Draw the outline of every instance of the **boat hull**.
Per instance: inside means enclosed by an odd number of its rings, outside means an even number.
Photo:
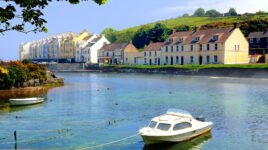
[[[151,136],[141,135],[146,145],[155,144],[166,142],[182,142],[187,141],[193,138],[206,133],[209,132],[210,132],[212,126],[207,126],[207,127],[200,129],[195,130],[181,134],[171,135],[173,136]]]
[[[16,106],[29,105],[41,103],[45,100],[41,98],[37,98],[39,99],[30,100],[26,100],[20,99],[22,100],[14,99],[10,99],[9,101],[12,106]]]

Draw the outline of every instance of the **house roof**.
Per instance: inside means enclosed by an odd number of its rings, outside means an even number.
[[[236,28],[230,27],[227,28],[213,29],[202,30],[192,31],[176,32],[170,35],[168,39],[164,42],[164,45],[183,45],[199,43],[200,44],[212,43],[216,43],[225,42],[234,30]],[[218,35],[218,40],[214,40],[212,39],[214,35]],[[199,41],[195,41],[196,36],[197,37],[201,37]],[[183,42],[179,42],[180,37],[181,38],[183,38]],[[169,39],[172,39],[172,41],[169,41]]]
[[[154,43],[151,42],[144,50],[145,51],[160,51],[161,46],[165,43],[161,42],[158,42]]]
[[[248,37],[249,38],[261,38],[268,37],[268,31],[263,31],[265,32],[251,32]]]
[[[95,43],[96,42],[100,40],[101,38],[102,37],[99,37],[95,38],[91,41]]]
[[[118,49],[122,49],[126,48],[129,43],[112,43],[114,44],[110,44],[104,45],[101,49],[101,50],[106,51],[114,51]]]

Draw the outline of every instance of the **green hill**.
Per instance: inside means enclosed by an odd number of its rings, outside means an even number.
[[[190,31],[191,29],[192,31],[195,26],[199,26],[203,29],[212,28],[217,28],[228,27],[233,26],[233,23],[240,23],[240,27],[246,37],[250,32],[257,31],[263,31],[263,30],[268,28],[268,15],[267,13],[265,14],[257,14],[241,15],[237,16],[217,17],[180,17],[164,20],[138,26],[134,27],[132,27],[119,31],[116,32],[116,38],[114,38],[112,42],[128,42],[129,40],[133,40],[134,37],[137,32],[142,28],[151,29],[158,23],[164,24],[166,27],[170,29],[170,30],[175,29],[183,25],[186,25],[190,27]]]

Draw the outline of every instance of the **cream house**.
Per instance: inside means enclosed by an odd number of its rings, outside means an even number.
[[[160,62],[161,58],[161,47],[163,44],[163,42],[158,42],[154,43],[151,41],[149,45],[145,48],[143,52],[144,60],[144,64],[147,65],[160,65],[161,61]]]
[[[248,63],[249,44],[247,40],[242,33],[237,24],[236,23],[235,27],[222,28],[218,29],[214,29],[200,30],[197,28],[193,31],[177,32],[173,30],[173,32],[165,42],[162,46],[161,55],[162,53],[161,65],[174,65],[197,64],[239,64]]]

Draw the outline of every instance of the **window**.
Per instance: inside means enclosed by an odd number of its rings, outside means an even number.
[[[257,38],[257,43],[260,43],[260,38]]]
[[[157,58],[155,58],[154,63],[155,64],[157,64]]]
[[[174,126],[173,128],[174,132],[175,130],[179,130],[191,127],[193,126],[191,124],[187,122],[182,122],[184,123],[179,123]]]
[[[144,56],[146,56],[146,52],[144,52]]]
[[[114,52],[113,51],[112,56],[115,56]]]
[[[253,39],[251,37],[249,40],[250,43],[253,43]]]
[[[148,59],[144,58],[144,64],[147,64],[147,60]]]
[[[192,53],[193,49],[193,45],[190,45],[190,50]]]
[[[199,45],[199,50],[202,51],[202,44]]]
[[[179,64],[179,56],[176,56],[176,64]]]
[[[109,56],[109,53],[107,51],[106,56]]]
[[[210,45],[208,43],[207,45],[207,51],[211,50],[210,49]]]
[[[214,35],[212,39],[213,40],[215,41],[219,39],[219,36],[218,35]]]
[[[126,63],[128,63],[128,58],[126,56]]]
[[[181,49],[182,53],[184,50],[184,46],[182,44]]]
[[[165,59],[165,63],[168,64],[168,56],[166,56]]]
[[[218,50],[218,44],[214,44],[214,50]]]
[[[137,60],[135,56],[134,58],[134,64],[138,63],[137,62]]]
[[[150,50],[149,55],[151,58],[151,52]]]
[[[171,52],[173,52],[173,46],[171,46]]]
[[[183,38],[179,38],[178,41],[178,42],[182,43],[180,42],[183,42]]]
[[[194,57],[192,56],[190,56],[190,64],[193,64],[194,62]]]
[[[155,56],[157,56],[157,51],[155,51]]]
[[[207,64],[211,63],[210,62],[210,56],[209,55],[207,56],[206,57]]]
[[[173,39],[171,37],[168,41],[170,42],[168,43],[172,43],[173,41]]]
[[[150,128],[155,128],[155,127],[157,123],[158,122],[152,121],[151,121],[149,125]]]
[[[171,125],[170,124],[160,123],[157,128],[164,131],[168,131]]]
[[[179,46],[176,46],[176,52],[179,52]]]
[[[168,46],[166,46],[166,52],[168,52]]]
[[[200,37],[195,37],[194,41],[196,42],[200,40]]]
[[[214,63],[218,63],[218,56],[216,55],[214,55]]]

